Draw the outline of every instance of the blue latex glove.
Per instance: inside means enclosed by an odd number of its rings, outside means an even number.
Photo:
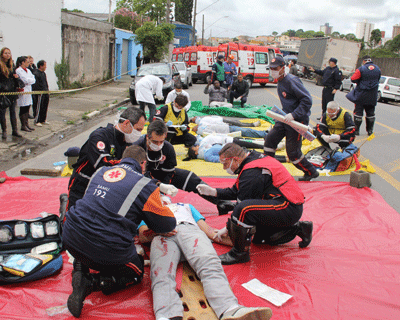
[[[168,126],[174,125],[173,124],[173,123],[170,119],[166,124]]]

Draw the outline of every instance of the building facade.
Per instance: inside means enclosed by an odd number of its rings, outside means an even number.
[[[11,50],[14,63],[19,56],[25,56],[30,55],[34,58],[35,64],[40,60],[44,60],[48,63],[46,72],[50,91],[58,89],[57,80],[54,70],[55,63],[60,63],[62,57],[61,32],[61,1],[54,1],[48,0],[42,1],[20,0],[16,1],[4,0],[0,0],[0,48],[7,47]]]
[[[372,30],[374,29],[374,24],[368,23],[369,22],[365,19],[364,18],[363,22],[358,22],[356,28],[356,34],[355,34],[358,39],[364,39],[365,42],[369,42]]]
[[[325,35],[330,35],[332,34],[333,26],[330,26],[329,23],[325,23],[324,25],[320,26],[320,31],[324,32]]]
[[[400,34],[400,25],[398,24],[397,24],[393,26],[392,38],[394,38],[398,35]]]

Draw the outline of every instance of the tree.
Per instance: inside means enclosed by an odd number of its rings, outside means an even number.
[[[296,35],[296,31],[292,29],[288,29],[287,31],[282,34],[289,36],[290,37],[294,37]]]
[[[373,29],[371,33],[369,45],[373,48],[377,46],[381,40],[381,31],[378,29]]]
[[[136,29],[136,34],[135,43],[143,45],[143,56],[153,61],[159,61],[163,58],[164,54],[168,52],[168,45],[173,39],[174,35],[173,30],[175,26],[171,24],[162,23],[156,26],[155,22],[145,22],[142,27]]]
[[[181,0],[175,2],[175,20],[188,25],[192,25],[192,18],[193,4],[193,0]]]
[[[127,8],[120,8],[114,12],[114,26],[121,29],[128,30],[134,32],[139,26],[140,28],[140,19],[137,13],[131,11]]]
[[[393,52],[398,54],[400,51],[400,35],[398,35],[390,41],[389,46],[389,50],[391,50]]]
[[[295,36],[298,37],[302,37],[304,34],[304,30],[303,29],[299,29],[295,32]]]
[[[334,32],[330,35],[334,38],[340,38],[341,36],[342,35],[338,32],[336,31]]]
[[[66,12],[82,13],[84,13],[84,11],[77,9],[69,10],[65,8],[62,8],[61,11]]]
[[[352,33],[348,33],[350,34],[346,34],[346,36],[345,36],[347,40],[353,40],[353,41],[357,39],[355,35]]]
[[[272,34],[275,38],[278,34],[278,32],[274,31],[273,30]]]
[[[165,22],[167,1],[165,0],[119,0],[117,3],[117,9],[122,8],[127,8],[132,11],[149,18],[152,21],[160,22],[164,20]]]
[[[314,37],[324,37],[325,35],[323,31],[317,31],[319,32],[315,32]]]
[[[238,42],[240,40],[236,37],[235,37],[231,40],[234,42]]]

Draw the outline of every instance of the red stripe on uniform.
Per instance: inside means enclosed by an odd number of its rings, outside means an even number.
[[[247,212],[251,210],[251,211],[258,210],[258,211],[265,210],[275,210],[277,211],[285,209],[289,206],[289,202],[287,201],[286,201],[279,205],[254,205],[245,207],[242,211],[239,217],[239,221],[244,222],[244,219]]]
[[[137,274],[141,274],[142,272],[136,265],[130,262],[131,263],[126,264],[127,267],[133,269]]]

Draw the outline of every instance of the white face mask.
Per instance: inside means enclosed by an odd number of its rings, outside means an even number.
[[[151,142],[149,144],[149,149],[150,147],[151,151],[159,151],[163,148],[164,142],[162,144],[158,145]]]
[[[232,158],[229,168],[226,169],[226,172],[231,175],[235,175],[236,174],[232,171],[231,167],[233,160]]]
[[[130,124],[132,128],[132,132],[128,134],[126,133],[124,133],[125,137],[125,141],[128,143],[133,143],[135,142],[140,138],[142,134],[138,130],[134,129],[131,123]]]
[[[174,112],[179,112],[183,109],[179,109],[174,106],[176,105],[173,105],[173,108]]]
[[[270,70],[270,76],[274,79],[278,79],[281,75],[278,70]]]

